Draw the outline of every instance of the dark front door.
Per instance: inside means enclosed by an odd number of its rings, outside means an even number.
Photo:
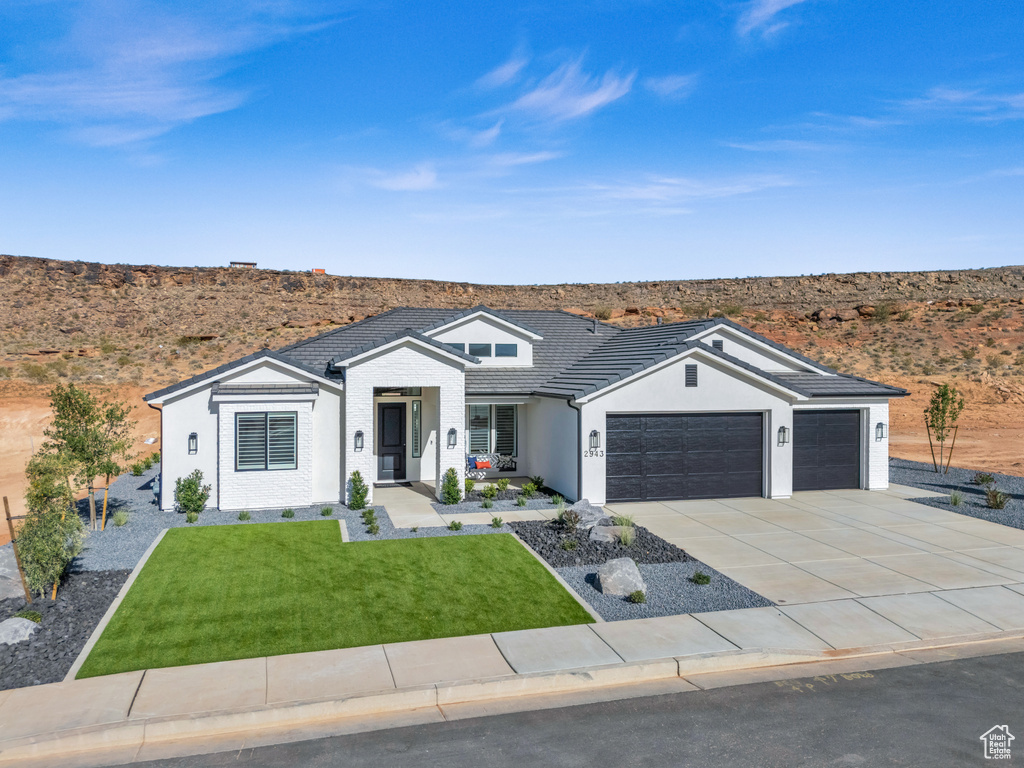
[[[378,449],[378,481],[391,481],[404,480],[406,476],[405,458],[406,454],[406,403],[381,403],[378,409],[379,444]]]
[[[860,487],[860,412],[856,410],[834,410],[804,411],[798,410],[794,412],[793,435],[793,491],[855,489]]]
[[[763,491],[763,418],[761,413],[700,414],[670,414],[607,415],[606,496],[609,502],[761,496]]]

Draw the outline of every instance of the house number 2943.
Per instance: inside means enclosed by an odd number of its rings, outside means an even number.
[[[604,457],[604,450],[587,450],[583,452],[583,458],[593,458],[595,457],[600,458]]]

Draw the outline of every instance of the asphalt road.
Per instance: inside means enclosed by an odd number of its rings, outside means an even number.
[[[596,766],[793,768],[799,766],[983,766],[1024,764],[1024,652],[850,674],[765,683],[396,729],[225,753],[151,762],[148,766],[302,766],[479,768],[489,766]],[[995,725],[1005,725],[1018,737],[1011,760],[985,760],[980,736]]]

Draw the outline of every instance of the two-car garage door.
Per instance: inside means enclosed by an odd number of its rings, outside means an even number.
[[[762,496],[763,490],[763,417],[762,413],[607,415],[606,496],[608,502]],[[794,491],[857,488],[860,484],[860,413],[856,410],[794,411],[793,434],[793,487]]]
[[[763,415],[759,413],[731,413],[727,414],[687,414],[607,415],[606,494],[608,502],[761,496],[763,483]]]

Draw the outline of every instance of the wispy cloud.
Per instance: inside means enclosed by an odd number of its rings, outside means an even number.
[[[931,88],[924,96],[902,102],[902,106],[912,112],[940,114],[955,114],[986,121],[1024,118],[1024,93],[988,93],[980,89],[969,90],[943,87]]]
[[[519,75],[529,62],[529,58],[524,52],[520,51],[515,53],[505,62],[479,78],[476,82],[477,87],[484,89],[495,89],[512,83],[519,79]]]
[[[645,89],[667,99],[680,99],[684,98],[692,93],[697,81],[697,76],[692,74],[688,75],[677,75],[658,77],[651,77],[643,79],[642,84]]]
[[[493,125],[487,128],[477,129],[454,125],[448,120],[439,125],[440,132],[449,139],[464,143],[470,147],[479,149],[492,145],[500,136],[504,120],[499,118]]]
[[[818,152],[834,150],[838,147],[834,144],[829,144],[818,142],[787,139],[777,139],[748,142],[725,142],[723,146],[753,152]]]
[[[565,153],[549,151],[540,151],[529,153],[501,153],[490,156],[488,159],[490,165],[501,168],[508,168],[527,165],[532,165],[547,162],[558,159],[564,156]]]
[[[769,189],[792,186],[796,183],[791,177],[770,174],[718,179],[703,179],[683,177],[652,176],[640,181],[630,181],[590,185],[589,189],[603,197],[616,199],[662,203],[731,197],[751,194]]]
[[[786,9],[802,3],[807,0],[752,0],[746,6],[737,23],[737,30],[740,35],[745,36],[757,31],[763,36],[770,36],[780,31],[787,26],[789,22],[777,20],[776,16]]]
[[[246,90],[222,84],[221,77],[235,65],[237,57],[329,23],[304,10],[302,1],[279,3],[246,0],[203,12],[177,15],[137,0],[115,0],[110,3],[73,5],[67,20],[68,34],[60,42],[62,67],[19,68],[16,62],[4,68],[13,75],[0,76],[0,120],[25,120],[61,124],[76,140],[100,146],[130,145],[153,138],[185,123],[237,108],[250,96]],[[58,13],[58,5],[46,4],[39,12]]]
[[[507,110],[525,115],[531,118],[561,122],[586,116],[614,102],[629,93],[636,77],[635,72],[621,76],[610,70],[600,77],[582,71],[582,59],[577,59],[563,64],[508,106]]]
[[[372,186],[389,191],[422,191],[434,189],[439,186],[437,170],[432,162],[418,163],[412,170],[395,173],[389,173],[374,169],[369,172],[369,182]]]

